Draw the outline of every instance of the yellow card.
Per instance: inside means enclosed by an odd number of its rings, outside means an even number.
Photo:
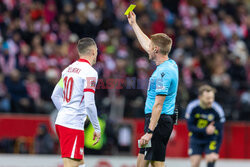
[[[124,15],[128,15],[132,10],[133,12],[133,9],[137,6],[133,4],[131,4],[128,8],[124,14]]]

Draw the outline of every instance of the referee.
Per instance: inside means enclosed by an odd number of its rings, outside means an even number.
[[[160,33],[152,35],[150,39],[144,34],[136,22],[136,16],[134,12],[130,12],[128,16],[128,22],[132,27],[140,43],[143,48],[149,55],[149,59],[154,61],[158,67],[156,69],[150,78],[149,83],[146,102],[145,107],[145,124],[144,129],[145,135],[141,137],[140,141],[140,145],[143,146],[140,150],[137,161],[137,167],[147,167],[150,162],[153,167],[164,167],[165,156],[166,152],[166,146],[173,128],[174,120],[173,118],[178,84],[178,68],[174,60],[170,59],[168,55],[171,49],[172,44],[172,40],[165,33]],[[144,147],[149,143],[151,140],[151,147]]]
[[[207,163],[207,167],[214,167],[215,163],[219,156],[218,155],[222,139],[223,129],[223,125],[225,121],[224,112],[222,108],[219,104],[214,101],[214,98],[216,90],[208,85],[204,85],[199,88],[199,99],[193,101],[188,104],[185,116],[187,120],[188,127],[190,140],[189,141],[189,148],[188,152],[190,157],[191,167],[199,167],[202,158],[202,154],[205,153],[205,158]]]

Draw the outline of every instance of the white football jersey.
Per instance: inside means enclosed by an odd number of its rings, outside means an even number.
[[[84,106],[84,92],[91,92],[95,93],[95,90],[96,84],[98,80],[98,75],[95,69],[91,66],[87,60],[83,59],[79,59],[79,60],[75,62],[70,65],[62,72],[63,86],[63,101],[60,110],[59,110],[55,124],[61,125],[70,128],[75,129],[84,130],[84,123],[86,119],[87,115],[87,113]]]

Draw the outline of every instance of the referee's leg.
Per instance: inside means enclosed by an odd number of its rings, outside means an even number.
[[[161,161],[153,161],[145,160],[144,157],[145,157],[144,154],[139,153],[137,159],[137,167],[148,167],[150,163],[152,167],[165,167],[164,164],[165,166],[165,162]]]
[[[149,163],[149,161],[145,160],[144,157],[145,157],[144,154],[140,153],[139,152],[137,159],[137,167],[148,167]]]
[[[151,163],[152,167],[165,167],[165,162],[159,161],[151,161]]]

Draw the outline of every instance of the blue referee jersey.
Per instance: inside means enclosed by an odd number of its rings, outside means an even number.
[[[175,106],[177,92],[178,86],[178,67],[174,60],[170,59],[169,59],[157,66],[156,70],[155,70],[150,78],[148,87],[147,96],[145,107],[145,114],[152,113],[152,111],[155,101],[155,97],[158,95],[165,95],[166,97],[163,106],[161,114],[165,114],[170,115],[174,114],[174,110]]]

